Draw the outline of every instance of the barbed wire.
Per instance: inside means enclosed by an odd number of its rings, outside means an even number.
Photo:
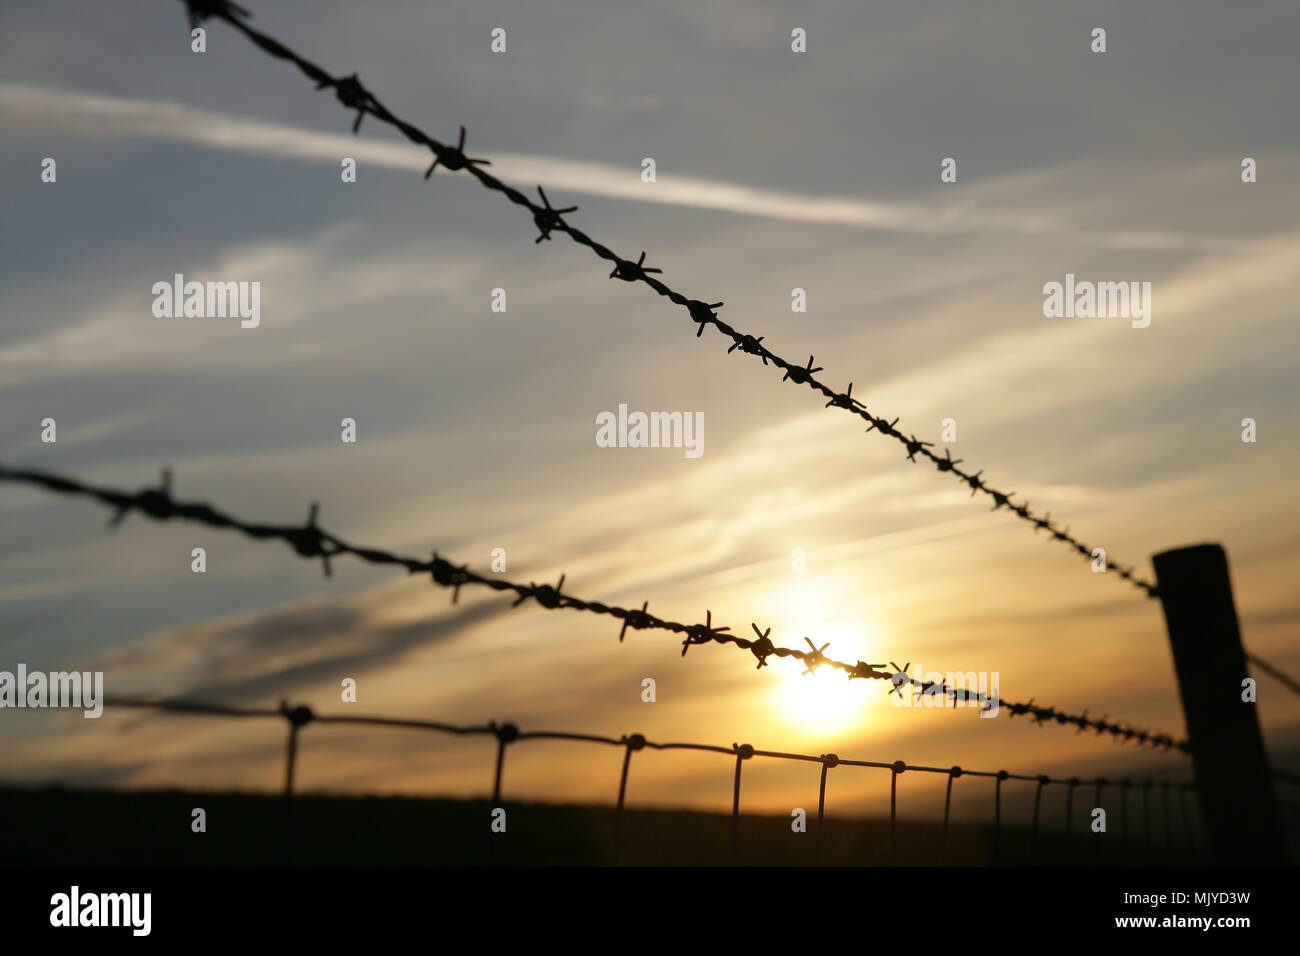
[[[1168,805],[1168,792],[1176,788],[1183,796],[1183,825],[1189,840],[1194,839],[1186,805],[1186,795],[1197,793],[1194,781],[1116,779],[1068,777],[965,769],[956,765],[945,768],[918,765],[899,760],[888,762],[842,758],[833,753],[809,754],[761,750],[748,743],[725,746],[680,742],[652,742],[639,733],[614,737],[585,733],[546,731],[524,732],[513,722],[461,725],[438,721],[368,715],[324,715],[303,704],[292,707],[283,700],[278,709],[238,707],[183,700],[109,695],[104,702],[106,707],[137,708],[189,714],[241,717],[283,717],[289,725],[284,795],[293,796],[298,732],[309,724],[365,725],[433,731],[461,736],[490,735],[498,740],[492,800],[500,806],[505,752],[509,744],[530,740],[563,740],[625,747],[616,807],[615,860],[619,857],[629,767],[633,753],[643,750],[688,750],[718,753],[734,757],[732,858],[735,863],[739,834],[741,770],[744,761],[758,757],[820,764],[817,856],[821,860],[827,772],[840,766],[889,770],[891,774],[889,859],[892,864],[897,856],[897,778],[905,772],[946,775],[947,779],[943,823],[943,862],[947,862],[953,781],[964,776],[995,780],[994,805],[995,833],[994,862],[999,858],[1002,823],[1002,783],[1011,780],[1036,783],[1032,822],[1032,853],[1036,857],[1042,792],[1052,785],[1068,787],[1065,807],[1066,837],[1070,834],[1074,790],[1080,786],[1094,788],[1094,806],[1102,806],[1102,792],[1108,787],[1120,789],[1124,843],[1128,843],[1127,792],[1134,787],[1142,790],[1146,843],[1151,845],[1149,792],[1154,788],[1162,789],[1167,847],[1172,845],[1172,818]],[[1293,780],[1293,775],[1278,774],[1279,779]]]
[[[930,461],[941,472],[949,472],[971,489],[971,497],[981,491],[993,500],[993,511],[1004,507],[1039,530],[1048,531],[1048,542],[1063,541],[1086,560],[1095,561],[1099,549],[1086,545],[1051,520],[1050,512],[1040,515],[1029,509],[1028,502],[1018,505],[1011,500],[1016,492],[1001,493],[982,481],[983,470],[971,473],[957,467],[963,460],[953,460],[947,449],[942,458],[930,450],[933,444],[896,430],[897,421],[873,416],[859,400],[852,398],[853,383],[841,394],[813,377],[824,368],[815,366],[812,354],[804,367],[790,362],[761,345],[765,337],[742,333],[716,317],[722,302],[709,304],[680,294],[651,274],[662,274],[662,269],[645,266],[645,251],[632,263],[564,221],[563,215],[577,211],[577,206],[554,209],[541,186],[537,186],[542,205],[480,168],[491,160],[464,156],[466,129],[461,125],[457,146],[445,145],[390,112],[359,80],[358,75],[336,78],[274,39],[242,22],[253,14],[228,0],[182,0],[188,7],[193,25],[213,16],[224,20],[272,56],[290,61],[318,84],[317,89],[333,88],[341,104],[358,112],[352,128],[355,134],[367,113],[399,130],[414,143],[428,147],[436,157],[424,175],[427,180],[439,165],[451,171],[468,171],[485,187],[503,193],[511,202],[528,208],[540,233],[534,241],[550,240],[552,232],[562,232],[616,266],[609,276],[631,282],[641,281],[686,310],[698,325],[697,338],[710,323],[733,341],[727,354],[740,350],[784,371],[782,381],[805,384],[828,399],[826,406],[844,408],[868,422],[867,432],[876,431],[896,439],[905,447],[908,460],[915,462],[917,454]],[[1158,597],[1157,584],[1136,576],[1132,567],[1121,566],[1107,556],[1101,560],[1104,572],[1114,572],[1153,598]],[[1250,654],[1251,660],[1300,695],[1300,684],[1260,658]]]
[[[160,486],[133,493],[95,486],[47,472],[9,468],[0,462],[0,479],[39,486],[53,492],[95,498],[114,510],[109,527],[116,527],[133,509],[159,521],[182,520],[240,532],[257,540],[284,540],[301,558],[321,560],[326,577],[332,573],[330,559],[348,554],[368,563],[401,566],[413,574],[429,574],[433,583],[451,590],[454,604],[462,587],[475,585],[516,594],[515,607],[531,599],[547,610],[568,608],[622,619],[619,639],[622,643],[628,630],[662,630],[682,635],[682,656],[693,646],[711,643],[730,644],[750,652],[757,661],[757,670],[766,666],[770,657],[791,658],[805,664],[807,675],[823,665],[843,672],[850,678],[885,680],[893,684],[890,693],[902,694],[905,687],[915,688],[915,693],[980,704],[984,709],[1006,707],[1011,717],[1030,716],[1036,724],[1057,723],[1106,734],[1119,741],[1189,752],[1188,741],[1089,716],[1086,710],[1078,716],[1031,701],[1018,703],[944,683],[913,679],[907,672],[911,662],[903,666],[840,661],[825,655],[829,643],[818,647],[807,637],[808,650],[778,646],[770,638],[771,628],[761,630],[752,622],[753,640],[731,632],[730,626],[712,625],[711,609],[704,624],[684,624],[649,614],[647,600],[638,611],[562,594],[564,574],[556,585],[521,584],[498,577],[485,577],[439,556],[436,551],[428,561],[349,543],[318,526],[319,505],[312,503],[305,526],[286,526],[246,523],[204,503],[184,503],[171,498],[172,471],[163,468]]]
[[[1254,664],[1287,687],[1296,694],[1300,694],[1300,683],[1273,665],[1254,654],[1246,653],[1245,656],[1247,661]]]
[[[716,311],[724,302],[709,303],[680,294],[657,276],[663,270],[646,266],[644,249],[636,261],[625,259],[563,219],[579,207],[553,208],[541,187],[537,186],[542,205],[480,168],[491,163],[488,159],[467,157],[464,153],[466,130],[461,125],[457,146],[446,145],[390,112],[356,75],[335,77],[278,41],[243,22],[251,13],[228,0],[184,0],[193,26],[213,16],[226,22],[271,56],[294,63],[320,89],[333,89],[341,105],[357,113],[351,130],[356,134],[366,114],[399,130],[410,141],[431,150],[435,159],[424,176],[427,180],[436,167],[467,172],[487,188],[504,194],[512,203],[527,208],[539,232],[534,242],[551,239],[553,233],[563,233],[615,266],[609,277],[643,283],[686,310],[697,327],[698,338],[709,324],[733,341],[727,354],[737,351],[754,356],[784,372],[782,380],[809,387],[827,399],[826,406],[844,409],[868,423],[867,429],[893,438],[904,446],[908,460],[916,463],[918,455],[935,465],[938,471],[950,473],[971,489],[971,497],[980,492],[992,499],[994,511],[1004,508],[1048,535],[1047,542],[1061,541],[1091,562],[1099,549],[1085,544],[1051,519],[1050,512],[1040,515],[1029,508],[1027,501],[1018,505],[1012,502],[1015,491],[1004,493],[990,487],[979,472],[964,472],[946,449],[942,458],[930,450],[934,443],[918,440],[914,434],[897,430],[898,417],[892,421],[872,415],[861,401],[852,397],[852,382],[843,394],[814,377],[825,369],[815,366],[812,354],[805,366],[790,362],[763,345],[764,338],[741,332],[719,318]],[[1108,557],[1101,562],[1106,573],[1113,572],[1151,597],[1157,596],[1157,585],[1136,575],[1133,567],[1120,565]]]

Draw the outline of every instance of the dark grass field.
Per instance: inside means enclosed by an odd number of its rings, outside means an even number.
[[[509,802],[506,833],[490,832],[492,804],[488,800],[300,795],[289,801],[279,796],[233,792],[78,790],[62,788],[0,788],[0,865],[384,866],[613,865],[617,818],[613,807]],[[1154,847],[1145,847],[1140,831],[1126,847],[1121,833],[1076,833],[1072,842],[1055,832],[1041,834],[1035,857],[1030,830],[1004,829],[999,840],[991,827],[955,827],[950,831],[948,862],[957,866],[1018,865],[1191,865],[1205,862],[1197,853],[1163,849],[1160,834],[1153,834]],[[657,866],[729,865],[732,861],[733,819],[725,813],[627,808],[623,817],[622,864]],[[738,865],[812,866],[818,862],[818,832],[814,814],[805,833],[793,833],[789,816],[746,814],[739,819]],[[823,862],[834,865],[890,865],[889,820],[827,817]],[[898,865],[937,865],[943,862],[943,827],[900,822],[896,835]],[[191,832],[191,811],[198,806],[207,812],[207,833]]]

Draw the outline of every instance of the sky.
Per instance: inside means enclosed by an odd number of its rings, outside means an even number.
[[[323,526],[351,541],[425,558],[434,550],[486,573],[493,549],[504,548],[510,580],[565,583],[565,592],[693,623],[709,612],[737,633],[770,627],[776,643],[926,671],[996,671],[1003,695],[1183,736],[1183,719],[1160,605],[1041,535],[776,374],[641,285],[608,280],[608,265],[562,236],[539,244],[529,216],[460,173],[420,178],[431,157],[370,117],[351,135],[352,113],[220,22],[207,23],[207,52],[194,54],[182,5],[8,4],[0,12],[0,392],[4,461],[134,490],[171,466],[177,498],[210,501],[247,520],[293,524],[318,500]],[[256,3],[252,23],[338,76],[354,71],[397,114],[448,143],[468,127],[466,152],[527,193],[540,183],[573,224],[632,260],[643,250],[669,283],[793,361],[814,354],[828,381],[917,435],[1149,578],[1151,554],[1205,541],[1226,547],[1246,648],[1296,673],[1299,565],[1294,278],[1300,271],[1300,132],[1284,121],[1300,94],[1290,3],[1039,4],[662,2],[616,9],[583,2],[325,3]],[[1009,717],[893,706],[887,687],[777,661],[761,670],[733,647],[681,648],[664,632],[618,634],[616,620],[465,591],[456,605],[426,581],[340,558],[330,579],[280,545],[134,515],[111,532],[98,505],[0,486],[0,669],[104,670],[108,691],[261,706],[288,699],[320,710],[678,740],[1025,773],[1191,776],[1189,761]],[[273,789],[282,781],[283,725],[149,715],[3,711],[6,781]],[[491,741],[315,726],[304,732],[299,786],[341,792],[480,794],[491,785]],[[539,742],[511,749],[505,788],[516,798],[610,802],[616,793],[619,752]],[[727,808],[732,768],[717,755],[644,754],[628,783],[632,803]],[[179,272],[192,279],[261,282],[261,323],[153,316],[151,287]],[[703,452],[598,446],[596,416],[619,408],[703,413]],[[1045,317],[1043,285],[1078,279],[1151,282],[1151,320]],[[816,799],[816,767],[752,762],[745,805],[780,812]],[[1262,674],[1257,709],[1276,764],[1297,769],[1300,705]],[[836,772],[827,802],[839,812],[880,812],[888,774]],[[940,782],[907,781],[909,812],[934,809]],[[969,783],[970,814],[986,813],[992,784]],[[341,182],[341,158],[357,159],[357,182]],[[191,572],[192,548],[206,549],[207,572]],[[57,182],[40,181],[43,158],[57,160]],[[357,421],[357,442],[340,441],[342,419]],[[1242,158],[1256,160],[1257,182],[1241,182]],[[41,442],[44,418],[57,420],[57,443]],[[1090,51],[1096,26],[1107,29],[1107,52]],[[791,51],[792,29],[807,30],[807,52]]]

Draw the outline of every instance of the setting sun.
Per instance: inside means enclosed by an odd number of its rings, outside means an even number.
[[[826,734],[844,732],[864,723],[870,706],[870,681],[852,681],[843,672],[824,665],[809,673],[797,662],[787,662],[778,669],[779,680],[771,693],[777,715],[786,724],[811,733]],[[830,641],[826,654],[848,661],[869,659],[864,625],[835,622],[808,627],[807,634],[818,648]],[[790,645],[807,648],[802,639]]]
[[[806,649],[805,637],[820,648],[830,642],[825,654],[841,661],[872,660],[874,642],[870,624],[864,619],[827,616],[833,613],[843,615],[861,587],[850,577],[808,573],[794,576],[786,585],[756,600],[771,617],[786,646]],[[868,682],[849,680],[844,673],[824,665],[809,675],[798,662],[785,661],[776,669],[780,679],[770,693],[776,716],[786,725],[814,734],[840,733],[864,724],[870,706]]]
[[[824,667],[809,676],[792,667],[781,675],[780,681],[772,693],[781,719],[789,724],[810,732],[823,733],[842,732],[864,721],[867,709],[866,693],[870,690],[863,687],[863,682],[852,682],[842,673]]]

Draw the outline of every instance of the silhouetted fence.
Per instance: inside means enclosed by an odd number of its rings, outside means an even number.
[[[746,759],[769,758],[819,764],[821,768],[817,817],[817,859],[823,860],[827,773],[836,767],[862,767],[890,773],[889,861],[892,866],[898,859],[897,778],[906,771],[947,777],[943,819],[943,848],[939,863],[949,864],[949,835],[954,782],[966,776],[994,780],[994,863],[1000,858],[1003,829],[1003,784],[1012,780],[1036,785],[1030,825],[1032,858],[1037,858],[1043,793],[1047,787],[1065,787],[1065,836],[1072,837],[1076,789],[1082,787],[1093,796],[1093,807],[1101,807],[1104,792],[1112,788],[1120,792],[1122,840],[1129,843],[1129,790],[1141,789],[1144,845],[1152,849],[1151,793],[1159,789],[1165,833],[1164,849],[1174,849],[1174,813],[1170,806],[1170,792],[1177,791],[1184,849],[1200,850],[1188,802],[1195,798],[1196,785],[1190,781],[1174,781],[1065,777],[967,769],[957,766],[943,768],[904,763],[849,759],[830,753],[816,755],[760,750],[747,743],[727,747],[707,744],[651,741],[638,733],[619,737],[551,731],[525,732],[510,722],[467,725],[389,717],[317,714],[310,707],[281,704],[278,709],[235,707],[180,700],[158,700],[128,697],[108,697],[105,702],[108,707],[139,708],[194,715],[284,719],[288,725],[284,794],[293,797],[299,733],[310,723],[343,724],[424,730],[461,736],[493,736],[497,742],[491,799],[498,807],[502,799],[505,758],[509,746],[531,740],[565,740],[624,748],[615,809],[614,861],[620,862],[629,770],[633,754],[644,749],[701,751],[725,755],[734,759],[731,850],[733,864],[738,853],[742,771]]]
[[[891,681],[896,689],[913,684],[921,691],[1008,709],[1009,715],[1093,730],[1119,740],[1188,752],[1188,741],[1037,704],[1011,702],[936,683],[914,680],[898,666],[833,660],[809,640],[809,651],[778,646],[753,622],[754,639],[732,634],[729,627],[712,625],[710,611],[704,624],[684,624],[648,614],[648,601],[639,611],[563,595],[564,576],[557,585],[516,584],[499,577],[487,578],[435,555],[428,561],[350,544],[316,526],[317,506],[313,504],[306,526],[275,526],[244,523],[208,505],[173,501],[167,472],[162,487],[132,494],[88,485],[48,473],[0,468],[0,478],[39,485],[53,491],[92,497],[115,509],[114,525],[133,509],[162,521],[180,519],[239,531],[253,538],[283,540],[304,558],[320,558],[328,575],[331,558],[346,553],[369,563],[398,565],[453,590],[454,603],[462,586],[473,585],[515,593],[517,606],[530,599],[548,610],[568,608],[621,618],[620,642],[629,628],[665,630],[682,636],[682,655],[699,643],[731,644],[750,652],[762,669],[771,657],[798,659],[811,672],[824,664],[850,677]],[[249,13],[228,0],[184,0],[193,23],[215,16],[225,21],[270,55],[293,63],[321,89],[332,89],[340,104],[356,112],[353,132],[369,114],[434,154],[426,179],[437,166],[470,174],[486,187],[527,209],[539,231],[537,242],[561,232],[615,266],[609,277],[643,284],[687,310],[699,338],[710,324],[732,341],[727,353],[740,351],[784,371],[782,381],[810,387],[832,406],[859,416],[868,428],[899,441],[911,462],[922,458],[993,501],[993,510],[1004,508],[1090,561],[1099,549],[1084,544],[1058,523],[988,485],[979,472],[963,471],[947,452],[940,458],[928,443],[896,428],[898,421],[872,415],[852,393],[852,383],[842,394],[817,379],[813,356],[802,366],[774,354],[759,338],[732,328],[716,315],[723,303],[688,298],[656,277],[662,270],[646,266],[644,250],[636,261],[625,259],[564,221],[577,207],[554,208],[539,186],[542,206],[481,168],[490,161],[464,155],[464,126],[456,146],[444,144],[391,113],[355,75],[335,77],[244,22]],[[1097,806],[1106,787],[1120,789],[1122,821],[1127,835],[1129,789],[1143,790],[1144,826],[1150,843],[1150,792],[1161,788],[1167,833],[1172,833],[1167,794],[1179,790],[1188,840],[1193,838],[1186,805],[1193,783],[1069,778],[944,768],[841,759],[835,754],[810,755],[760,751],[747,744],[725,747],[680,743],[655,744],[636,734],[619,738],[563,733],[522,733],[511,723],[468,727],[376,717],[317,716],[307,707],[258,710],[170,701],[149,701],[115,698],[113,704],[199,714],[283,718],[290,723],[284,792],[292,796],[298,733],[312,721],[409,727],[455,734],[492,734],[498,742],[493,798],[499,801],[506,747],[528,739],[565,739],[625,747],[617,808],[620,835],[631,754],[642,749],[689,749],[734,756],[733,860],[738,840],[741,772],[744,761],[759,756],[821,764],[818,821],[821,839],[827,771],[842,765],[888,770],[891,774],[890,859],[894,863],[897,849],[897,777],[905,771],[947,775],[944,821],[945,859],[953,783],[962,776],[994,778],[995,854],[1002,834],[1002,784],[1011,780],[1036,783],[1031,835],[1037,848],[1042,792],[1051,785],[1067,787],[1067,835],[1076,788],[1094,787]],[[1152,597],[1163,596],[1158,586],[1109,559],[1102,566]],[[1300,694],[1300,685],[1273,666],[1252,655],[1247,658]],[[1244,784],[1235,771],[1224,771],[1213,788],[1219,795]],[[1268,783],[1257,727],[1256,776]],[[1295,782],[1290,775],[1274,774],[1274,778]]]

